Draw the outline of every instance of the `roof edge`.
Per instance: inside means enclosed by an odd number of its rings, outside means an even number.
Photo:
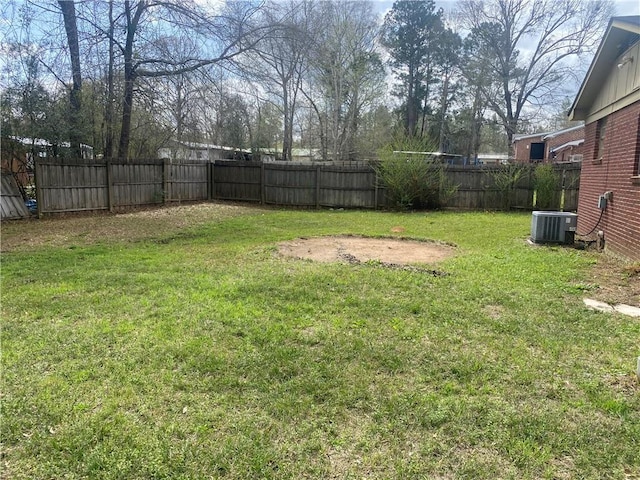
[[[557,136],[582,128],[584,128],[584,123],[579,124],[581,125],[571,126],[573,127],[568,127],[564,129],[552,132],[547,135],[543,137],[543,140],[555,138]]]
[[[640,16],[615,16],[610,18],[604,34],[586,74],[583,80],[576,96],[567,114],[569,120],[573,121],[586,120],[588,113],[585,108],[577,108],[592,75],[597,66],[601,63],[601,58],[603,50],[614,28],[632,33],[640,34]]]

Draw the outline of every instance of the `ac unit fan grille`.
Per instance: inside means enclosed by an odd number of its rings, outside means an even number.
[[[547,241],[560,241],[560,232],[561,220],[564,220],[559,217],[545,217],[543,220],[543,232],[542,240]]]

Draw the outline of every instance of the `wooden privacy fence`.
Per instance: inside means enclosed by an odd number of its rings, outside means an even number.
[[[378,190],[375,171],[370,167],[354,167],[321,165],[275,164],[252,162],[218,161],[214,164],[213,177],[213,198],[226,200],[253,201],[268,204],[314,207],[374,208],[381,206],[378,201]]]
[[[109,162],[37,162],[36,167],[36,192],[40,214],[89,210],[117,210],[140,206],[185,201],[200,201],[213,199],[258,202],[266,204],[307,207],[362,208],[384,208],[390,206],[384,187],[371,166],[304,165],[290,163],[282,164],[241,161],[218,161],[214,163],[205,162],[173,163],[165,161]],[[457,191],[447,202],[446,206],[451,208],[497,210],[507,208],[533,209],[534,166],[528,166],[514,187],[507,192],[497,186],[496,175],[502,167],[446,166],[444,171],[449,184],[458,186]],[[555,165],[558,181],[554,209],[568,211],[577,210],[580,164]]]
[[[378,179],[375,170],[370,166],[344,167],[324,165],[276,164],[234,161],[216,161],[213,172],[213,199],[260,202],[266,204],[314,207],[374,208],[390,207],[385,188]],[[446,203],[447,207],[461,209],[477,209],[498,210],[506,208],[533,209],[535,165],[526,165],[520,178],[508,193],[497,187],[496,174],[505,170],[505,166],[445,166],[444,170],[448,183],[457,187],[457,191]],[[558,180],[552,209],[570,211],[577,210],[581,164],[574,163],[554,166]]]
[[[526,209],[530,210],[536,208],[533,203],[535,186],[535,165],[524,165],[522,175],[508,192],[498,186],[499,182],[498,177],[504,180],[502,174],[510,167],[504,166],[447,166],[446,171],[448,184],[459,186],[456,193],[445,205],[452,208],[475,210],[482,209],[491,210],[512,209]],[[551,209],[556,210],[573,211],[577,210],[579,186],[581,167],[581,163],[554,164],[554,173],[558,177]]]
[[[88,210],[113,210],[178,201],[194,201],[210,199],[210,173],[213,165],[206,163],[172,163],[152,160],[134,162],[56,162],[52,161],[36,163],[36,197],[40,214],[70,212]]]

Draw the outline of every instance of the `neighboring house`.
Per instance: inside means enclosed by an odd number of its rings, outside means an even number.
[[[306,164],[312,164],[323,161],[320,149],[314,148],[293,148],[291,152],[291,162]],[[260,148],[259,151],[261,161],[266,162],[278,162],[282,161],[282,150],[274,148]]]
[[[545,161],[557,162],[580,161],[583,159],[583,149],[585,134],[584,124],[576,126],[550,133],[542,138],[545,143],[546,155]]]
[[[520,163],[541,162],[545,159],[545,146],[542,138],[550,132],[543,132],[526,135],[514,135],[512,143],[513,143],[513,156],[515,161]]]
[[[578,207],[578,234],[603,232],[606,250],[635,261],[640,261],[640,16],[612,17],[601,43],[569,113],[570,120],[585,120],[585,138]]]
[[[467,164],[467,159],[459,154],[444,153],[439,151],[433,152],[407,151],[393,151],[393,154],[397,154],[402,155],[408,158],[428,160],[437,163],[442,163],[452,165],[463,165]]]
[[[476,158],[478,164],[483,165],[494,165],[505,164],[509,163],[509,154],[487,153],[484,154],[478,154]]]
[[[552,132],[543,132],[527,135],[515,135],[513,140],[515,161],[521,163],[582,161],[582,152],[584,140],[584,125],[575,126]]]
[[[12,175],[15,180],[20,186],[24,187],[31,184],[34,172],[33,155],[29,155],[29,153],[23,144],[15,139],[10,137],[3,137],[0,141],[0,147],[1,151],[0,160],[0,170],[3,175]]]
[[[53,158],[66,157],[70,156],[70,152],[71,146],[70,142],[66,142],[54,143],[46,139],[11,136],[10,139],[22,145],[26,150],[27,160],[32,163],[34,154],[39,158]],[[92,146],[84,144],[80,144],[81,155],[83,159],[94,159],[94,150]]]
[[[221,146],[213,144],[171,140],[167,147],[158,149],[158,156],[162,159],[176,160],[199,161],[230,160],[247,160],[251,159],[251,152],[250,150]]]
[[[53,143],[45,139],[14,136],[2,137],[2,157],[0,163],[0,168],[3,173],[8,173],[12,174],[20,186],[25,187],[33,182],[34,166],[34,158],[42,160],[71,157],[70,142]],[[94,159],[93,147],[85,144],[80,144],[82,159]]]
[[[306,148],[293,148],[291,152],[291,158],[293,162],[304,163],[312,163],[317,162],[322,160],[322,157],[320,149]]]

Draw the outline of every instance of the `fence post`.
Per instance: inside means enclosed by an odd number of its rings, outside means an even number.
[[[261,171],[260,184],[261,200],[261,204],[265,205],[265,197],[266,199],[265,190],[265,166],[264,161],[261,161]]]
[[[535,187],[535,182],[534,173],[535,167],[531,164],[527,167],[529,168],[528,189],[530,194],[531,195],[527,197],[531,199],[531,209],[534,210],[536,206],[537,200],[537,191]]]
[[[213,198],[214,192],[214,181],[213,177],[214,161],[210,161],[207,165],[207,197],[210,202]]]
[[[114,210],[113,188],[112,177],[112,166],[111,161],[107,160],[106,163],[106,170],[107,190],[108,208],[109,212],[113,212]]]
[[[320,208],[320,186],[321,166],[317,164],[316,168],[315,197],[315,208],[318,209]]]
[[[36,194],[36,202],[38,218],[42,218],[43,216],[42,207],[43,209],[42,198],[43,197],[40,183],[42,178],[42,167],[38,159],[34,159],[34,164],[35,170],[34,175],[34,179]]]
[[[374,174],[375,178],[374,183],[374,210],[378,210],[379,190],[379,179],[377,171],[374,170]]]
[[[559,209],[560,211],[564,211],[565,198],[565,190],[566,172],[565,167],[562,168],[561,181],[561,189],[560,204]]]
[[[169,202],[171,197],[169,177],[169,170],[170,168],[169,159],[165,158],[163,162],[162,177],[163,175],[163,203],[165,204]]]

